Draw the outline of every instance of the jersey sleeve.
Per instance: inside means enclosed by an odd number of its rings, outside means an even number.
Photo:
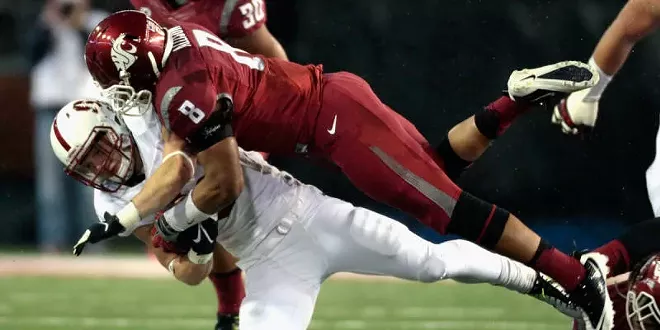
[[[240,38],[251,34],[266,24],[267,17],[265,0],[239,0],[237,1],[225,1],[220,21],[220,31],[221,37]]]
[[[105,222],[104,213],[107,212],[111,214],[115,214],[130,202],[130,199],[118,196],[98,190],[94,190],[94,204],[95,212],[100,222]],[[136,225],[131,228],[127,228],[124,232],[120,233],[119,236],[126,237],[131,235],[134,230],[142,226],[154,224],[155,220],[154,214],[140,220]]]
[[[233,110],[233,103],[231,95],[227,93],[217,93],[213,83],[208,76],[206,70],[199,70],[186,75],[179,80],[180,84],[174,84],[165,91],[156,105],[162,121],[167,129],[186,141],[191,152],[199,152],[232,135],[231,124],[231,118]]]
[[[154,0],[130,0],[133,7],[149,16],[156,21],[160,23],[164,19],[170,15],[168,10],[160,1]]]

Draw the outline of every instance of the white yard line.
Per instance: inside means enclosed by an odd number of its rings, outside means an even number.
[[[147,317],[139,318],[106,318],[84,317],[39,316],[23,317],[14,317],[0,316],[0,325],[13,326],[38,326],[44,329],[51,327],[70,327],[78,329],[104,327],[139,329],[157,329],[206,328],[215,321],[208,318],[151,318]],[[310,329],[328,328],[335,329],[365,329],[370,328],[381,329],[385,328],[390,329],[473,329],[496,330],[525,330],[529,329],[542,330],[557,330],[564,329],[569,325],[560,323],[530,322],[495,321],[431,321],[425,320],[395,321],[349,320],[333,321],[320,319],[313,321]]]
[[[120,278],[172,279],[171,275],[156,261],[146,256],[98,256],[78,257],[58,255],[14,255],[0,254],[0,278],[12,276],[51,276],[55,277]],[[392,277],[364,275],[345,273],[339,273],[332,276],[331,279],[379,281],[386,281],[399,280]],[[453,283],[450,281],[443,281],[443,283]]]

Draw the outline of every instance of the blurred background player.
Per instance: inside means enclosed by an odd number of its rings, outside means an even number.
[[[600,80],[594,87],[577,92],[570,95],[556,106],[553,114],[552,121],[557,124],[561,125],[562,131],[568,134],[578,134],[581,128],[589,128],[595,126],[598,115],[599,101],[603,93],[615,74],[620,70],[637,42],[655,31],[660,25],[660,0],[629,0],[612,23],[602,36],[589,60],[589,64],[599,71]],[[660,211],[660,204],[653,207],[657,217]],[[656,184],[660,187],[660,181]]]
[[[80,55],[84,48],[85,40],[96,24],[108,14],[91,8],[88,0],[49,0],[44,3],[41,14],[32,31],[29,46],[29,57],[31,65],[31,85],[30,98],[35,114],[35,127],[34,150],[35,163],[37,236],[40,249],[46,252],[55,252],[68,250],[69,243],[81,229],[86,227],[93,218],[93,211],[90,207],[92,198],[91,191],[84,189],[62,173],[60,164],[48,146],[48,129],[54,116],[60,108],[74,98],[98,96],[99,95]]]
[[[233,47],[241,49],[251,53],[287,60],[286,52],[276,38],[271,34],[266,25],[267,18],[265,0],[131,0],[132,6],[152,17],[155,21],[167,26],[166,21],[170,18],[180,21],[194,23],[204,27],[218,36]]]
[[[181,24],[166,30],[138,11],[122,11],[114,14],[102,22],[88,40],[86,51],[87,64],[94,77],[110,95],[120,111],[136,106],[144,108],[151,100],[171,133],[165,136],[166,147],[192,151],[207,174],[176,208],[185,208],[157,223],[161,234],[169,236],[231,204],[244,188],[236,153],[236,142],[245,148],[285,154],[306,153],[323,157],[338,165],[349,179],[370,197],[405,211],[442,234],[454,233],[516,260],[525,262],[555,279],[570,292],[573,300],[588,313],[594,329],[608,328],[612,309],[604,287],[603,271],[594,258],[586,260],[584,265],[548,244],[506,210],[476,198],[455,185],[442,170],[447,162],[469,163],[481,155],[492,140],[503,133],[518,116],[547,94],[577,90],[593,84],[598,78],[589,67],[580,63],[568,62],[516,72],[510,78],[509,94],[522,99],[517,103],[507,96],[501,98],[454,128],[436,152],[413,125],[381,102],[366,81],[348,72],[323,74],[321,66],[304,66],[248,54],[231,47],[198,25]],[[117,213],[115,220],[129,226],[141,217],[163,208],[179,193],[181,184],[188,181],[187,154],[165,162],[128,206]],[[89,239],[93,242],[115,235],[109,232]]]
[[[555,107],[552,118],[553,123],[561,125],[562,131],[568,134],[576,134],[595,126],[599,111],[599,102],[603,93],[614,76],[622,67],[636,44],[642,39],[654,32],[660,25],[660,0],[630,0],[625,5],[616,18],[602,36],[588,62],[600,73],[600,80],[595,86],[572,94],[562,101]],[[660,217],[660,129],[657,133],[655,159],[646,172],[646,182],[648,194],[655,216]]]

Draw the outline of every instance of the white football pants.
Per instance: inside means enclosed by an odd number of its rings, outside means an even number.
[[[276,329],[299,330],[306,329],[310,323],[318,293],[322,282],[335,272],[349,272],[365,274],[389,275],[405,279],[426,282],[433,282],[448,278],[474,283],[483,282],[506,286],[518,291],[527,292],[533,284],[536,273],[528,267],[487,251],[470,242],[457,240],[433,244],[415,235],[399,222],[366,209],[356,207],[346,202],[318,194],[311,197],[314,207],[303,219],[285,219],[245,258],[237,264],[246,272],[246,295],[240,310],[240,330],[269,330]]]

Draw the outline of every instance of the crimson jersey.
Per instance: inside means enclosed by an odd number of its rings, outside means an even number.
[[[198,24],[204,27],[215,34],[223,38],[242,37],[251,34],[266,23],[266,10],[264,0],[131,0],[131,4],[137,9],[144,12],[158,22],[167,26],[170,19]]]
[[[169,30],[174,45],[155,89],[154,104],[165,126],[180,137],[186,139],[194,149],[203,150],[221,139],[215,136],[222,128],[226,120],[230,120],[239,145],[248,150],[260,150],[266,152],[293,153],[298,143],[306,143],[311,136],[321,100],[322,66],[305,66],[277,59],[269,59],[247,53],[231,47],[209,31],[195,24],[183,23]],[[226,115],[230,111],[231,119]]]

